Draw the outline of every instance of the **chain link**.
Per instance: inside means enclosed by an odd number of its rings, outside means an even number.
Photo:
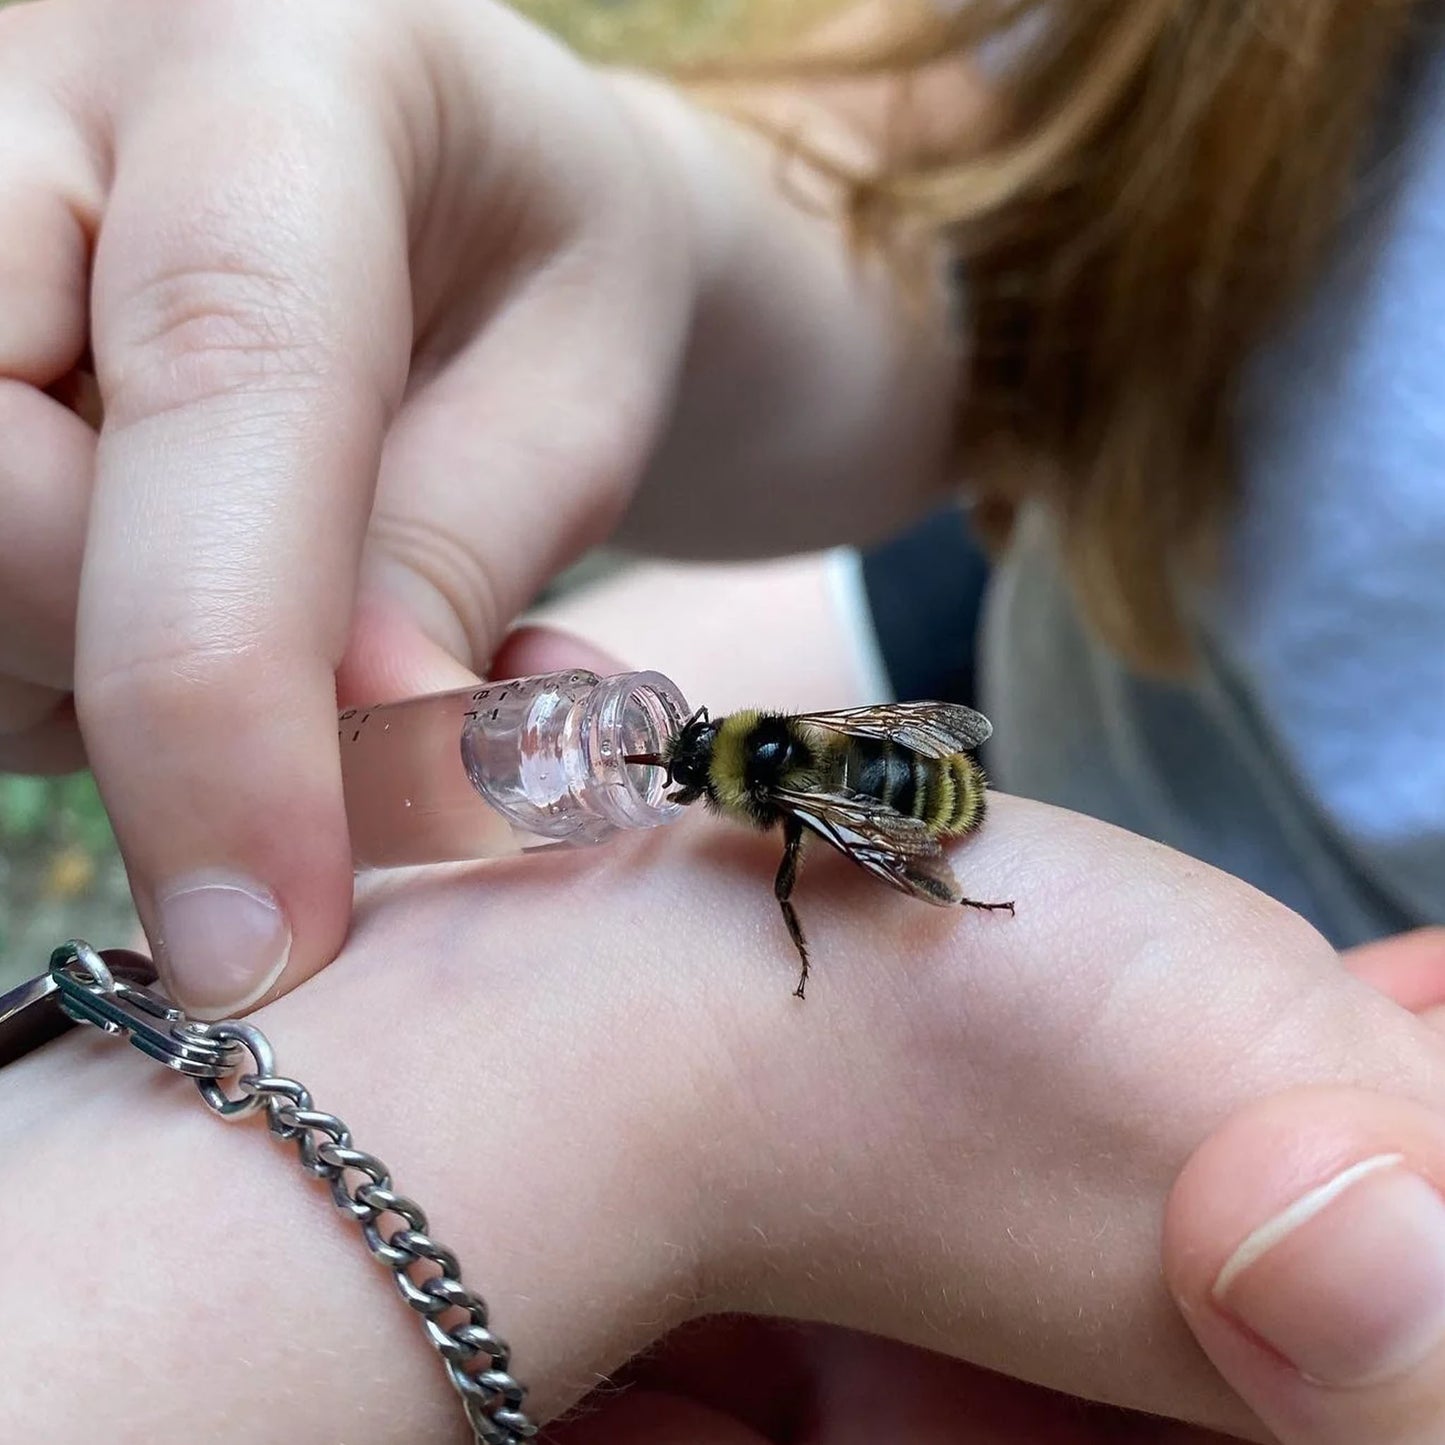
[[[401,1298],[419,1315],[424,1334],[440,1358],[480,1445],[517,1445],[536,1436],[537,1428],[522,1410],[526,1389],[510,1374],[510,1350],[490,1329],[487,1303],[463,1284],[456,1254],[432,1238],[426,1214],[419,1205],[394,1189],[389,1169],[380,1159],[355,1147],[348,1127],[338,1116],[318,1111],[304,1085],[275,1073],[274,1056],[263,1034],[248,1024],[190,1024],[197,1035],[219,1043],[240,1044],[250,1055],[256,1069],[237,1078],[238,1095],[229,1098],[214,1081],[197,1080],[207,1105],[223,1117],[238,1118],[263,1108],[271,1134],[296,1146],[302,1168],[329,1184],[334,1205],[355,1221],[372,1256],[389,1270]],[[384,1231],[382,1220],[400,1220],[400,1226]]]
[[[354,1146],[350,1130],[340,1118],[317,1110],[305,1086],[278,1073],[274,1051],[259,1028],[237,1021],[198,1023],[146,986],[155,976],[148,959],[113,951],[103,956],[82,940],[71,940],[53,953],[47,974],[0,999],[0,1062],[21,1055],[56,1033],[55,1018],[90,1025],[114,1037],[126,1038],[162,1066],[193,1077],[207,1106],[223,1119],[238,1120],[263,1110],[272,1135],[295,1144],[302,1168],[328,1183],[334,1204],[356,1222],[371,1254],[389,1270],[400,1296],[416,1314],[462,1403],[478,1445],[517,1445],[535,1437],[537,1429],[522,1409],[526,1391],[510,1373],[509,1347],[490,1331],[486,1302],[462,1284],[459,1260],[431,1236],[427,1216],[418,1204],[395,1190],[386,1164]],[[234,1076],[238,1092],[228,1096],[220,1082]],[[387,1219],[399,1220],[401,1227],[382,1228]]]

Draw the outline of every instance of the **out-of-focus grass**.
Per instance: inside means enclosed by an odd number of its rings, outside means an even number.
[[[107,817],[88,773],[62,778],[0,777],[0,989],[17,977],[42,970],[51,948],[71,935],[90,938],[100,946],[127,943],[136,924],[125,879]]]
[[[88,775],[54,780],[0,776],[0,985],[43,966],[51,947],[71,935],[87,937],[101,947],[125,941],[136,927],[123,872],[101,801]],[[772,46],[841,7],[841,0],[514,0],[517,9],[551,28],[584,53],[601,61],[652,64],[731,52],[742,46]]]
[[[839,0],[513,0],[515,7],[558,32],[586,54],[603,60],[654,63],[731,51],[741,46],[764,47],[779,44],[805,27],[842,8]]]

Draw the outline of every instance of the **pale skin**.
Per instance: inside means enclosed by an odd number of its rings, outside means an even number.
[[[1360,1440],[1427,1445],[1441,1429],[1438,1353],[1399,1378],[1348,1390],[1319,1388],[1240,1328],[1212,1295],[1215,1276],[1251,1231],[1331,1176],[1403,1152],[1429,1180],[1441,1177],[1430,1145],[1421,1151],[1421,1131],[1435,1138],[1436,1120],[1417,1105],[1336,1088],[1295,1090],[1241,1111],[1198,1151],[1175,1186],[1165,1213],[1165,1274],[1186,1319],[1220,1371],[1285,1445],[1353,1445]],[[850,1445],[878,1397],[908,1400],[907,1437],[924,1445],[1107,1445],[1206,1445],[1219,1437],[1208,1431],[1106,1411],[1082,1415],[1076,1403],[952,1361],[858,1336],[747,1325],[704,1332],[636,1372],[640,1390],[577,1427],[587,1445],[633,1440],[638,1430],[675,1431],[700,1445],[751,1445],[792,1435],[736,1433],[738,1419],[764,1430],[795,1418],[797,1398],[822,1401],[807,1445]],[[878,685],[822,556],[738,568],[643,566],[543,610],[543,621],[567,625],[593,644],[669,658],[702,696],[717,696],[723,707],[742,705],[765,688],[798,709],[850,706]],[[1445,929],[1425,930],[1353,950],[1340,959],[1349,972],[1438,1030],[1445,1019]],[[726,647],[739,619],[787,614],[807,619],[809,627],[782,639],[751,665]],[[1283,1311],[1316,1317],[1332,1313],[1314,1280],[1318,1262],[1297,1266],[1296,1290]],[[1123,1352],[1120,1367],[1145,1376],[1152,1366]],[[752,1382],[747,1366],[761,1355],[774,1365]],[[702,657],[688,651],[689,637],[710,645]],[[1188,1072],[1193,1060],[1181,1054],[1177,1067]]]
[[[511,620],[564,561],[606,534],[684,554],[803,549],[882,534],[942,495],[959,348],[941,323],[907,311],[882,268],[856,266],[827,213],[780,192],[768,146],[647,81],[594,74],[498,5],[49,0],[0,12],[0,619],[0,765],[96,768],[153,939],[162,897],[203,872],[268,898],[288,942],[258,1017],[295,1071],[399,1172],[488,1295],[548,1418],[675,1323],[706,1310],[743,1308],[860,1327],[1074,1393],[1262,1438],[1261,1416],[1287,1445],[1412,1444],[1440,1401],[1425,1382],[1328,1401],[1203,1307],[1187,1318],[1255,1414],[1220,1383],[1172,1303],[1159,1266],[1159,1231],[1177,1171],[1225,1119],[1176,1195],[1165,1272],[1185,1304],[1206,1302],[1198,1261],[1224,1259],[1299,1155],[1260,1142],[1327,1128],[1336,1155],[1390,1140],[1433,1176],[1442,1170],[1439,1049],[1433,1031],[1350,977],[1299,920],[1205,868],[1087,822],[1002,799],[986,834],[957,861],[978,895],[1018,897],[1018,920],[938,916],[819,859],[802,882],[821,963],[814,996],[797,1011],[762,849],[701,823],[597,855],[377,887],[336,967],[292,993],[339,953],[351,914],[351,879],[333,740],[336,697],[367,702],[464,681],[492,661]],[[0,1436],[88,1440],[102,1411],[113,1439],[313,1442],[448,1439],[455,1411],[409,1320],[325,1205],[263,1136],[206,1119],[188,1092],[101,1040],[73,1042],[0,1077],[5,1237],[38,1240],[6,1265]],[[257,1000],[205,958],[161,952],[171,983],[221,1013]],[[1349,1110],[1293,1095],[1260,1125],[1249,1103],[1298,1084],[1365,1085]],[[972,1401],[984,1445],[988,1394],[970,1375],[939,1382],[949,1430]],[[63,404],[89,351],[104,414]],[[808,106],[829,144],[866,147],[866,132]],[[685,1439],[751,1439],[717,1412]],[[817,1439],[843,1445],[858,1416],[847,1411]],[[72,1353],[78,1300],[86,1300],[84,1361]]]
[[[956,858],[972,884],[1029,900],[1015,921],[944,915],[859,886],[845,862],[814,858],[805,881],[820,965],[806,1006],[791,999],[792,964],[767,887],[772,848],[699,821],[597,853],[380,885],[363,900],[349,949],[321,978],[255,1015],[294,1072],[396,1171],[488,1296],[547,1419],[671,1326],[706,1312],[743,1309],[860,1328],[1074,1393],[1264,1438],[1198,1352],[1159,1275],[1157,1234],[1174,1177],[1198,1142],[1250,1100],[1299,1084],[1361,1085],[1439,1106],[1444,1076],[1435,1032],[1343,972],[1325,944],[1279,907],[1189,860],[1088,821],[1001,797],[989,830]],[[7,1439],[87,1440],[102,1408],[121,1440],[299,1441],[453,1439],[453,1405],[407,1314],[320,1194],[259,1128],[227,1127],[203,1114],[191,1090],[105,1040],[75,1040],[0,1077],[7,1190],[0,1209],[8,1237],[86,1238],[85,1251],[17,1250],[6,1268],[6,1330],[0,1364],[0,1424]],[[981,1411],[980,1441],[997,1391],[950,1373],[928,1392]],[[75,1298],[88,1298],[84,1372],[49,1363],[73,1340]],[[942,1364],[869,1350],[852,1367],[935,1375]],[[1445,1171],[1445,1130],[1421,1109],[1416,1145],[1432,1168]],[[1230,1190],[1267,1190],[1292,1160],[1277,1150]],[[617,1431],[650,1397],[601,1400]],[[819,1441],[850,1440],[843,1417]],[[660,1426],[624,1438],[676,1439]]]
[[[650,83],[595,74],[498,5],[463,0],[424,7],[125,4],[51,0],[0,14],[1,253],[0,360],[7,431],[26,439],[3,473],[10,530],[0,577],[11,625],[0,648],[0,763],[56,766],[80,756],[68,689],[126,854],[144,921],[161,936],[156,900],[202,872],[226,875],[273,899],[290,941],[283,990],[334,956],[346,928],[350,877],[332,723],[338,665],[344,695],[362,703],[443,685],[488,661],[510,621],[559,565],[624,521],[628,539],[689,551],[787,550],[881,533],[940,493],[956,353],[940,328],[906,321],[880,267],[860,275],[826,216],[806,213],[776,188],[769,150]],[[91,343],[106,416],[100,438],[41,390],[68,373]],[[230,1005],[198,961],[176,958],[176,984],[217,1012]]]

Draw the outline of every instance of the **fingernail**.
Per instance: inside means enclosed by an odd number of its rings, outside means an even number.
[[[1342,1388],[1383,1383],[1403,1377],[1445,1343],[1445,1202],[1436,1188],[1404,1165],[1403,1155],[1391,1154],[1364,1160],[1307,1194],[1249,1236],[1221,1271],[1212,1293],[1224,1308],[1314,1383]]]
[[[186,878],[161,895],[157,900],[159,931],[158,962],[175,1001],[200,1018],[218,1018],[245,1010],[268,991],[284,969],[291,947],[291,932],[285,916],[269,890],[245,880],[219,873]]]

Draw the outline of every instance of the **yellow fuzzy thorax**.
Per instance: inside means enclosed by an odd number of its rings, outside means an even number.
[[[745,742],[761,715],[756,708],[733,713],[722,720],[714,737],[709,777],[720,805],[728,809],[740,809],[747,796],[745,781]]]

